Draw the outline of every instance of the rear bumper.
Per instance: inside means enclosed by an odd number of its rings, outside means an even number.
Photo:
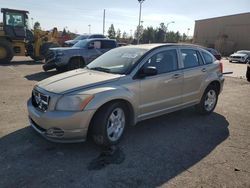
[[[53,111],[42,112],[36,109],[32,104],[30,99],[27,103],[30,125],[34,130],[47,139],[54,142],[66,143],[79,142],[85,141],[91,119],[94,113],[94,110],[75,112]]]

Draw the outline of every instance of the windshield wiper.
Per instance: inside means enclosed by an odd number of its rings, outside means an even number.
[[[91,68],[88,69],[92,70],[95,70],[105,72],[110,73],[110,69],[102,67],[95,67]]]

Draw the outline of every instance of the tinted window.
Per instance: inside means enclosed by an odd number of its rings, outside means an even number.
[[[202,62],[202,61],[198,51],[190,49],[185,49],[181,50],[183,62],[184,64],[184,68],[189,68],[198,66],[203,63]]]
[[[213,63],[214,59],[211,55],[205,52],[202,52],[203,57],[205,61],[205,64],[209,64]]]
[[[105,38],[105,36],[103,35],[93,35],[89,38]]]
[[[102,48],[105,49],[110,49],[116,47],[116,45],[115,41],[111,41],[105,40],[103,41],[102,42]]]
[[[152,66],[157,68],[158,74],[170,72],[176,70],[177,70],[178,64],[177,58],[177,54],[176,50],[168,50],[161,52],[154,55],[148,60],[144,66],[145,67]]]

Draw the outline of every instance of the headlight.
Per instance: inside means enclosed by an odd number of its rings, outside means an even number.
[[[82,111],[86,106],[93,98],[95,96],[91,95],[70,95],[68,96],[66,95],[64,96],[58,100],[56,107],[56,110],[63,111]]]

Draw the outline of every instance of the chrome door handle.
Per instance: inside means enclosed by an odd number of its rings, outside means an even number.
[[[174,78],[176,79],[180,77],[182,75],[180,74],[174,74],[173,77]]]
[[[207,71],[206,68],[201,68],[203,69],[200,71],[205,72]]]

